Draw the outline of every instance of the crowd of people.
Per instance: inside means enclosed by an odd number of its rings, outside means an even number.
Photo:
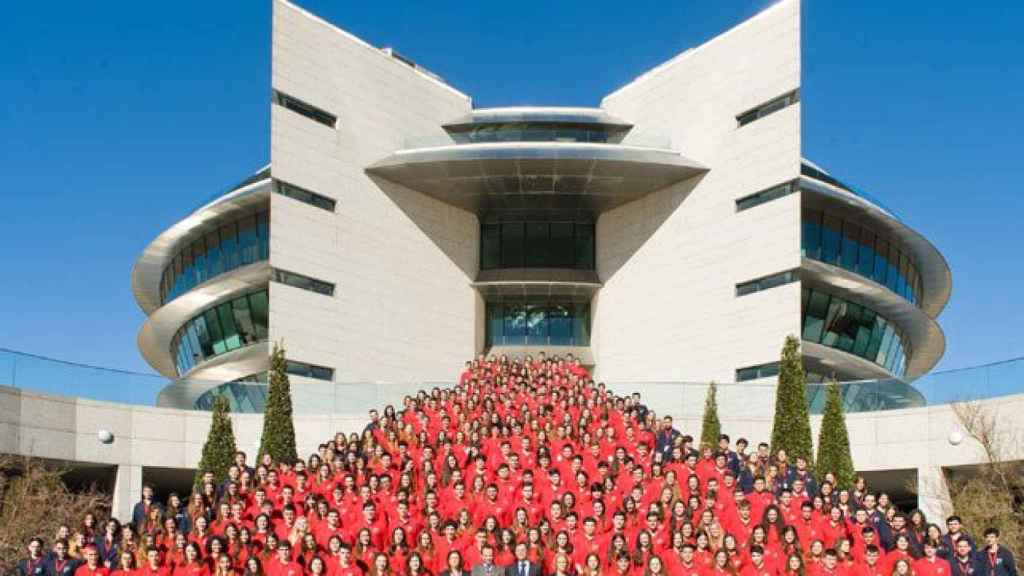
[[[64,526],[47,542],[40,536],[27,544],[28,556],[16,568],[22,576],[734,576],[1017,576],[1014,557],[991,528],[976,541],[953,515],[937,526],[919,510],[902,513],[884,495],[872,492],[861,477],[850,487],[837,486],[830,471],[815,475],[801,457],[791,462],[784,451],[722,435],[716,445],[695,446],[693,438],[676,430],[670,416],[659,417],[635,395],[620,398],[595,382],[576,359],[541,356],[519,360],[482,357],[468,363],[453,389],[433,389],[405,399],[401,407],[370,412],[371,421],[362,434],[338,434],[305,460],[276,462],[267,454],[253,467],[241,451],[223,482],[209,474],[193,494],[171,494],[161,503],[147,485],[129,523],[87,515],[78,526]]]

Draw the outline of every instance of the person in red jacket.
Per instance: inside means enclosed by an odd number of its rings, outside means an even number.
[[[303,576],[303,568],[296,562],[292,560],[291,549],[291,545],[287,539],[282,539],[278,543],[275,557],[267,561],[264,568],[267,576]]]
[[[74,576],[109,576],[109,569],[101,565],[99,561],[99,555],[97,547],[92,544],[88,544],[84,549],[83,555],[86,561],[76,569]]]
[[[759,545],[753,545],[749,551],[750,561],[744,566],[740,572],[740,576],[776,576],[775,570],[765,562],[764,548]]]
[[[155,548],[149,548],[146,553],[146,564],[136,571],[136,576],[170,576],[170,570],[168,567],[161,565],[160,551]]]
[[[937,556],[937,548],[933,542],[925,542],[923,546],[924,553],[923,557],[912,562],[912,566],[915,576],[951,576],[951,566],[948,561]]]

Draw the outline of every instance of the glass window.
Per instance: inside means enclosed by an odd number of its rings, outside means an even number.
[[[496,269],[501,267],[501,227],[499,223],[483,224],[481,231],[481,268],[486,270],[491,269]]]
[[[283,93],[279,92],[275,92],[275,97],[274,101],[279,105],[319,123],[332,128],[336,127],[337,121],[337,117],[327,111]]]
[[[259,248],[256,227],[256,221],[255,214],[241,218],[238,222],[238,231],[241,259],[241,265],[247,265],[256,262],[259,256]]]
[[[871,340],[872,330],[875,323],[876,313],[864,307],[861,312],[861,318],[858,324],[855,340],[852,352],[856,355],[865,358],[868,346]]]
[[[886,285],[892,292],[898,292],[899,272],[899,253],[895,244],[890,244],[889,254],[887,260],[887,280]]]
[[[810,293],[806,311],[803,332],[803,339],[814,342],[820,342],[824,331],[824,324],[828,309],[829,297],[827,294],[815,291]]]
[[[257,341],[261,341],[266,340],[268,333],[269,318],[268,317],[268,292],[262,291],[249,295],[249,306],[255,328],[256,337]]]
[[[240,264],[240,257],[238,244],[237,227],[233,221],[232,223],[221,226],[220,231],[221,247],[223,258],[225,271],[229,271],[237,268]]]
[[[520,268],[524,266],[524,223],[520,222],[502,223],[502,261],[505,268]]]
[[[548,267],[549,224],[545,222],[531,222],[526,224],[526,233],[527,237],[526,246],[526,267],[537,268]]]
[[[190,290],[195,286],[195,274],[193,266],[193,260],[190,248],[182,252],[182,292]]]
[[[866,229],[862,229],[858,258],[858,263],[857,272],[864,277],[871,278],[873,273],[875,252],[873,248],[875,240],[874,234],[870,231]]]
[[[526,341],[527,345],[548,345],[547,305],[543,303],[527,305],[527,322]]]
[[[259,239],[259,260],[267,260],[269,257],[269,211],[263,211],[257,214],[257,232]]]
[[[822,213],[814,211],[804,211],[802,229],[802,250],[803,256],[817,260],[821,260],[821,219]]]
[[[239,333],[234,322],[231,302],[227,302],[217,306],[217,313],[223,333],[223,337],[226,350],[230,351],[241,347],[242,343]]]
[[[207,272],[206,277],[211,278],[220,274],[225,271],[221,255],[220,244],[220,239],[218,231],[214,231],[206,235],[207,257]]]
[[[841,222],[839,219],[826,214],[823,219],[822,236],[822,260],[830,264],[838,264],[839,252],[841,236]]]
[[[593,223],[578,223],[574,226],[575,238],[575,268],[580,269],[593,270],[595,267],[595,232]]]
[[[562,304],[552,304],[548,311],[549,344],[558,346],[572,344],[572,314],[568,305]]]
[[[841,319],[844,317],[845,301],[839,298],[834,297],[830,299],[829,308],[825,320],[825,328],[821,343],[827,346],[835,347],[842,329]]]
[[[204,359],[214,356],[213,340],[206,324],[205,318],[201,315],[193,320],[195,326],[196,334],[200,347],[200,351]]]
[[[574,240],[573,235],[574,227],[572,222],[554,222],[550,224],[550,235],[548,255],[548,265],[557,268],[572,268],[574,264]]]
[[[889,247],[887,242],[877,237],[875,248],[875,265],[872,278],[879,284],[886,285],[886,280],[888,265],[886,260],[888,253]]]
[[[213,348],[214,355],[224,354],[227,350],[224,340],[224,333],[221,328],[217,314],[215,309],[211,309],[206,311],[203,315],[206,321],[206,325],[209,332]]]
[[[247,298],[237,298],[232,303],[232,311],[234,323],[238,332],[242,345],[247,345],[256,341],[255,330],[249,306],[249,302]]]
[[[843,238],[840,261],[842,267],[850,271],[856,271],[857,267],[859,254],[858,253],[860,233],[860,227],[847,221],[843,221]]]
[[[505,318],[503,331],[505,335],[505,341],[506,345],[520,345],[525,344],[526,329],[527,323],[527,309],[525,303],[519,302],[509,302],[505,304]]]
[[[192,247],[192,251],[194,258],[194,268],[197,284],[200,284],[208,279],[207,272],[205,242],[203,237],[193,243]]]

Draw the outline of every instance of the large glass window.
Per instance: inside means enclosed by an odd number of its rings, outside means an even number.
[[[910,351],[905,338],[893,324],[865,306],[814,289],[803,289],[803,340],[817,343],[862,357],[883,367],[896,376],[902,376]]]
[[[266,340],[268,332],[267,290],[263,290],[224,302],[207,310],[193,318],[180,328],[172,341],[172,355],[175,357],[179,375],[183,375],[196,365],[214,357],[250,344]]]
[[[480,259],[481,269],[519,268],[559,268],[594,269],[594,224],[589,222],[551,221],[503,221],[485,223],[481,226]]]
[[[164,270],[161,285],[161,302],[166,303],[206,281],[218,275],[255,262],[268,260],[269,254],[269,211],[246,214],[239,219],[224,224],[183,248]]]
[[[587,123],[557,122],[532,123],[528,122],[508,122],[504,123],[479,123],[451,126],[446,128],[455,143],[508,142],[512,141],[533,142],[572,142],[611,143],[620,142],[629,128],[624,126]]]
[[[487,303],[487,345],[492,346],[519,346],[526,345],[549,346],[588,346],[590,321],[589,302],[542,298],[508,298]]]
[[[838,266],[876,282],[915,304],[919,304],[921,290],[919,274],[910,257],[896,244],[887,241],[865,227],[815,210],[805,209],[802,215],[802,253],[805,257]]]

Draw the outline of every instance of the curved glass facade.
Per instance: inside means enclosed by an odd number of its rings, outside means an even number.
[[[191,319],[180,328],[172,340],[171,349],[179,376],[184,374],[198,364],[217,356],[268,339],[268,290],[264,289],[222,303],[207,310]]]
[[[867,228],[820,211],[805,209],[802,213],[802,254],[806,257],[840,267],[881,284],[916,305],[920,303],[922,291],[921,276],[908,255],[899,249],[897,245]]]
[[[894,375],[901,376],[905,373],[906,361],[911,351],[903,335],[894,324],[867,307],[824,292],[804,288],[802,292],[802,339],[820,344],[859,356],[881,366]]]
[[[458,144],[498,142],[566,142],[619,143],[629,128],[624,126],[613,126],[590,123],[556,122],[510,122],[508,123],[480,123],[451,126],[446,128],[453,140]]]
[[[588,301],[574,301],[568,298],[563,299],[551,298],[505,298],[500,301],[488,302],[486,308],[487,319],[486,342],[488,346],[520,346],[524,345],[575,346],[589,346],[590,322],[590,307]]]
[[[267,372],[262,372],[219,385],[205,392],[194,401],[194,409],[212,411],[215,399],[219,396],[224,396],[228,401],[232,413],[257,413],[265,410],[269,379]]]
[[[503,221],[481,224],[480,265],[482,270],[508,268],[561,268],[593,270],[595,266],[595,225],[588,221]]]
[[[162,274],[160,289],[161,304],[165,304],[198,285],[216,276],[255,262],[268,260],[269,254],[269,212],[265,210],[235,219],[203,235],[180,250],[165,268]]]

